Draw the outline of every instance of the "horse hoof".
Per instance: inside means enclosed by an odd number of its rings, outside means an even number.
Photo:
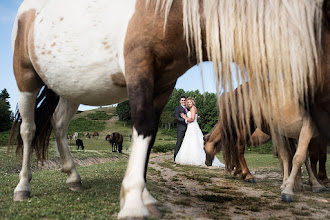
[[[282,201],[287,202],[293,202],[293,196],[288,194],[282,194]]]
[[[324,186],[319,188],[313,189],[313,192],[319,193],[320,192],[325,191],[328,189]]]
[[[16,191],[18,192],[14,192],[13,200],[16,201],[23,201],[31,198],[30,193],[29,191]]]
[[[161,218],[161,214],[158,208],[155,204],[150,204],[146,205],[146,206],[149,212],[150,217]]]
[[[253,177],[252,179],[247,179],[246,182],[251,183],[256,183],[256,181]]]
[[[72,183],[67,183],[68,188],[73,191],[79,191],[83,190],[83,187],[81,182],[70,182]]]

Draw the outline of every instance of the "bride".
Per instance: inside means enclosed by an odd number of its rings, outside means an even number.
[[[193,165],[201,166],[205,166],[206,155],[204,149],[203,139],[203,135],[201,130],[197,122],[197,116],[198,118],[197,109],[195,106],[194,98],[190,97],[186,100],[190,110],[186,115],[181,113],[181,117],[185,119],[187,123],[187,128],[183,142],[181,147],[177,155],[175,160],[176,164]],[[223,168],[226,166],[219,161],[216,156],[213,161],[212,166],[215,166]]]

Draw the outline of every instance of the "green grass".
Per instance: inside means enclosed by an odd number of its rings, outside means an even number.
[[[41,170],[35,159],[35,155],[32,156],[31,165],[33,172],[33,177],[31,182],[32,198],[22,202],[13,202],[12,198],[14,189],[19,181],[18,174],[21,168],[21,159],[12,152],[7,155],[7,146],[0,146],[0,219],[115,219],[119,210],[119,196],[121,183],[127,166],[127,160],[130,150],[129,136],[131,132],[131,126],[123,126],[123,122],[117,121],[113,106],[90,111],[82,112],[74,116],[70,132],[79,132],[79,137],[84,141],[85,151],[77,151],[74,141],[70,146],[71,153],[74,158],[82,160],[89,158],[112,158],[108,163],[77,167],[82,179],[84,190],[80,192],[72,192],[65,186],[66,175],[57,169],[49,170]],[[293,207],[280,202],[279,189],[281,182],[281,177],[274,179],[260,179],[253,185],[241,181],[222,170],[202,167],[173,165],[173,160],[169,159],[158,165],[164,168],[168,168],[179,173],[171,178],[175,185],[183,187],[180,181],[182,177],[187,180],[203,186],[206,194],[194,194],[185,189],[179,194],[188,197],[187,199],[179,198],[171,202],[177,205],[188,206],[191,201],[197,200],[205,202],[211,205],[205,209],[208,217],[214,219],[220,216],[224,219],[229,219],[227,211],[222,205],[227,204],[236,208],[237,214],[241,214],[247,211],[260,212],[267,208],[274,211],[285,209],[299,217],[309,216],[307,208],[319,209],[314,200],[306,201],[306,208],[298,210]],[[256,171],[260,174],[271,171],[280,172],[279,160],[270,153],[270,145],[253,149],[244,155],[251,171]],[[148,189],[162,205],[166,202],[168,190],[174,190],[161,175],[160,171],[149,168],[147,177]],[[156,138],[153,152],[172,154],[176,139],[173,130],[160,129]],[[124,138],[123,154],[113,153],[109,144],[105,139],[105,135],[115,131],[121,133]],[[238,190],[242,186],[257,189],[268,190],[269,194],[264,194],[258,198],[247,196],[243,198]],[[59,157],[55,151],[53,136],[50,142],[51,146],[48,155],[48,160],[59,161]],[[97,131],[101,134],[99,138],[86,139],[82,134],[87,131]],[[171,214],[171,210],[161,205],[161,212],[169,214],[176,218],[175,213]],[[220,178],[229,184],[221,187],[215,185]],[[6,139],[7,132],[1,132],[0,138]],[[330,163],[327,163],[327,173],[330,177]],[[314,195],[314,193],[306,191],[303,195]],[[327,209],[328,204],[324,204],[320,209]],[[294,197],[299,202],[299,192]],[[269,204],[269,201],[279,200],[274,204]],[[223,161],[221,152],[217,157]],[[325,192],[325,198],[329,198],[330,194]],[[94,119],[100,117],[99,121]]]
[[[77,167],[83,179],[84,190],[80,192],[72,192],[65,186],[66,175],[56,170],[44,170],[34,173],[31,184],[32,198],[26,201],[20,202],[13,202],[12,197],[13,190],[18,181],[18,174],[9,174],[0,179],[0,184],[2,187],[0,195],[0,214],[1,218],[9,219],[28,219],[45,218],[50,219],[54,218],[59,219],[83,219],[104,218],[115,219],[114,215],[119,211],[119,197],[120,187],[125,169],[127,164],[125,160],[104,164],[93,165],[86,167]]]

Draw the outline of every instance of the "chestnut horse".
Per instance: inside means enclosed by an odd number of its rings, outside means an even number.
[[[328,1],[293,0],[290,4],[281,1],[195,0],[123,0],[119,1],[61,0],[52,1],[36,0],[24,0],[18,11],[12,32],[13,66],[19,92],[19,113],[15,125],[19,125],[21,140],[18,147],[23,148],[23,159],[19,182],[14,191],[14,200],[24,200],[30,198],[30,181],[32,177],[30,166],[31,149],[35,150],[39,159],[45,158],[50,123],[53,128],[61,158],[63,170],[68,175],[67,182],[68,187],[73,190],[82,190],[82,183],[69,150],[66,135],[69,123],[80,104],[100,106],[117,103],[129,99],[131,107],[132,129],[132,145],[126,173],[122,183],[120,198],[121,206],[118,218],[145,217],[157,211],[156,201],[146,189],[146,178],[149,155],[154,142],[161,113],[176,83],[177,78],[194,65],[203,61],[213,61],[216,83],[225,91],[232,90],[230,68],[231,62],[237,63],[240,70],[246,69],[246,75],[241,76],[243,80],[251,82],[250,92],[254,94],[255,107],[260,102],[277,101],[278,91],[282,90],[291,95],[293,102],[299,102],[305,107],[309,108],[318,125],[326,132],[329,125],[324,122],[330,97],[322,78],[326,72],[324,59],[321,55],[327,40]],[[39,91],[45,84],[48,88],[37,98]],[[299,155],[305,156],[307,150],[298,148]],[[304,160],[299,158],[294,166],[299,167]],[[330,51],[326,48],[323,54],[326,58]],[[254,109],[255,119],[261,115]]]
[[[250,112],[251,117],[238,120],[241,121],[246,121],[250,124],[239,124],[239,126],[234,126],[234,118],[227,119],[227,109],[228,97],[224,96],[220,101],[221,105],[219,116],[219,121],[211,133],[207,135],[207,140],[204,147],[206,154],[206,164],[210,165],[213,160],[215,154],[223,149],[224,159],[227,170],[231,171],[235,168],[235,175],[240,174],[241,178],[249,182],[254,182],[254,179],[249,170],[244,157],[245,146],[250,136],[256,129],[257,124],[252,117],[252,102],[250,101],[253,97],[246,96],[245,100],[239,100],[239,95],[243,90],[243,86],[249,86],[245,83],[237,88],[233,93],[234,99],[237,103],[243,103],[245,111]],[[283,164],[283,183],[280,190],[285,190],[285,187],[289,180],[288,179],[293,166],[292,161],[294,154],[295,143],[290,139],[302,140],[299,136],[303,128],[304,124],[311,124],[311,129],[308,133],[312,138],[319,139],[319,134],[316,128],[314,128],[311,120],[303,108],[291,102],[291,98],[283,94],[281,102],[277,107],[278,111],[277,115],[272,115],[271,119],[274,127],[270,130],[270,123],[263,117],[259,128],[267,134],[272,134],[274,145],[277,146],[280,158]],[[317,192],[325,189],[316,179],[307,160],[306,165],[309,174],[310,180],[313,190]],[[291,183],[290,190],[290,195],[282,194],[284,200],[292,200],[293,190],[293,186],[298,178]],[[266,106],[259,105],[261,115],[265,115]],[[302,147],[308,147],[309,142],[305,142]],[[242,115],[237,112],[236,115]],[[297,185],[302,185],[301,182]],[[296,188],[302,188],[298,186]]]

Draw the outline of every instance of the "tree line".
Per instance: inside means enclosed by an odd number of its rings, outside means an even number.
[[[13,116],[11,111],[10,110],[10,104],[8,100],[10,98],[9,94],[6,89],[3,89],[0,94],[0,132],[7,131],[11,128],[12,118]]]
[[[181,96],[184,95],[187,97],[191,97],[195,98],[195,103],[198,110],[198,114],[200,117],[198,123],[201,129],[204,134],[211,132],[213,128],[217,122],[219,113],[217,106],[217,97],[215,93],[208,93],[200,94],[199,90],[191,91],[185,91],[182,89],[174,89],[170,97],[168,102],[164,108],[163,112],[160,118],[160,127],[167,129],[171,129],[175,128],[174,110],[175,106],[180,105],[179,101]],[[129,101],[125,101],[117,105],[116,111],[119,117],[119,120],[124,122],[129,125],[131,121],[130,106]]]
[[[175,129],[174,109],[176,105],[180,105],[179,101],[181,96],[184,95],[188,98],[189,97],[194,97],[196,105],[200,118],[198,121],[200,127],[204,134],[210,132],[217,122],[218,118],[217,98],[215,93],[207,93],[201,94],[199,90],[191,91],[185,91],[182,89],[174,89],[166,105],[160,118],[160,127],[167,129]],[[12,119],[13,115],[10,109],[10,104],[8,100],[10,97],[6,89],[3,89],[0,94],[0,132],[4,131],[8,131],[11,127]],[[126,124],[131,124],[131,114],[129,101],[125,101],[117,105],[116,111],[119,117],[119,120],[124,122]]]

